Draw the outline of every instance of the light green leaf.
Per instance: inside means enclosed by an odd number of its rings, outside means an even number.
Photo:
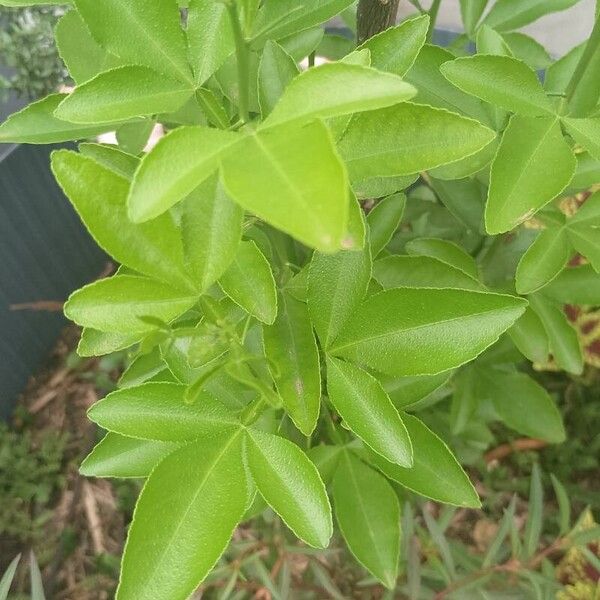
[[[88,412],[88,418],[109,431],[137,439],[171,442],[194,440],[201,437],[213,435],[225,429],[232,429],[239,425],[239,421],[233,413],[206,391],[199,391],[192,402],[186,401],[186,386],[178,384],[149,382],[139,386],[122,389],[111,393],[91,407]]]
[[[115,56],[108,53],[95,41],[77,10],[73,9],[64,14],[59,20],[55,28],[55,38],[60,55],[67,67],[71,76],[78,85],[90,79],[99,73],[119,65],[119,59]]]
[[[413,463],[411,442],[401,417],[381,385],[373,376],[358,367],[330,356],[327,361],[327,387],[329,399],[348,427],[372,449],[391,462],[410,468]]]
[[[186,197],[217,170],[223,154],[231,150],[232,146],[241,139],[239,135],[230,132],[198,126],[177,128],[163,138],[159,142],[142,160],[133,182],[128,199],[129,215],[134,222],[142,222],[155,218]]]
[[[587,199],[584,204],[580,206],[575,214],[568,220],[569,227],[600,227],[600,192],[596,192]]]
[[[570,373],[581,374],[583,370],[583,358],[579,340],[576,332],[559,306],[537,293],[529,298],[531,307],[540,318],[548,336],[550,351],[558,366]],[[553,281],[558,282],[559,277]]]
[[[369,178],[359,182],[352,182],[352,188],[358,198],[371,200],[377,198],[383,198],[394,194],[406,189],[411,185],[419,178],[418,173],[406,176],[388,177],[377,177]]]
[[[559,443],[565,440],[565,434],[561,416],[554,402],[545,389],[524,373],[508,373],[495,369],[482,370],[479,373],[479,392],[481,396],[490,398],[498,416],[507,426],[524,435],[554,443]]]
[[[216,174],[203,183],[186,198],[182,204],[181,228],[185,259],[194,278],[195,283],[200,290],[206,290],[224,274],[235,258],[241,240],[243,220],[243,210],[229,198]]]
[[[30,586],[31,600],[45,600],[45,596],[42,578],[39,566],[33,550],[30,550],[29,568],[30,570]]]
[[[522,0],[518,3],[513,0],[498,0],[493,7],[484,20],[484,23],[500,31],[506,31],[517,29],[535,21],[541,17],[547,14],[564,10],[574,5],[578,0]]]
[[[154,600],[158,598],[184,600],[190,596],[210,571],[227,546],[234,529],[242,519],[250,500],[250,496],[242,456],[242,436],[236,432],[197,441],[171,454],[155,468],[143,489],[137,504],[124,553],[121,578],[116,596],[118,600]]]
[[[31,104],[20,111],[12,115],[0,125],[0,143],[49,144],[94,137],[115,128],[115,124],[91,125],[81,125],[68,122],[55,117],[54,112],[67,95],[63,94],[54,94]]]
[[[306,304],[295,299],[283,292],[278,299],[278,314],[273,326],[263,326],[264,349],[272,370],[272,374],[285,408],[300,431],[308,436],[315,428],[320,408],[321,386],[318,350]]]
[[[418,238],[407,243],[405,247],[407,252],[412,255],[432,257],[463,272],[474,279],[478,279],[478,267],[473,257],[457,244],[447,240],[435,238]]]
[[[520,60],[508,56],[476,55],[476,56],[460,58],[444,63],[441,68],[443,75],[456,86],[467,93],[474,95],[483,100],[511,111],[526,116],[545,116],[554,112],[552,104],[545,94],[541,84],[533,70]]]
[[[543,363],[547,361],[549,352],[549,340],[542,322],[536,313],[529,306],[521,317],[508,332],[513,342],[522,354],[531,361]]]
[[[385,248],[392,238],[399,226],[403,216],[406,203],[406,195],[402,193],[397,193],[386,197],[377,203],[367,216],[367,223],[369,227],[369,238],[372,257],[375,258]]]
[[[261,113],[264,119],[271,112],[281,97],[288,84],[299,74],[299,68],[295,61],[280,45],[273,41],[269,40],[264,47],[259,66],[258,77],[258,91]]]
[[[430,376],[398,377],[391,377],[383,375],[378,375],[379,380],[382,382],[384,389],[394,404],[399,409],[405,409],[409,410],[415,405],[426,398],[447,383],[453,373],[451,370],[437,375]]]
[[[353,0],[311,0],[310,4],[304,5],[298,5],[297,0],[279,0],[275,1],[264,2],[257,16],[252,37],[252,41],[255,46],[261,45],[268,39],[279,39],[325,22],[332,18],[352,4]]]
[[[527,511],[527,519],[523,539],[523,558],[529,559],[536,554],[539,546],[542,532],[544,516],[544,497],[540,468],[538,463],[534,463],[532,470],[530,484],[529,499]]]
[[[12,582],[16,572],[17,567],[21,557],[21,553],[11,561],[11,562],[0,580],[0,600],[6,600],[8,596]]]
[[[141,478],[149,476],[156,465],[179,447],[177,443],[149,440],[143,440],[132,438],[109,432],[103,438],[83,461],[78,472],[87,477]]]
[[[529,294],[536,291],[554,279],[564,268],[573,254],[565,228],[557,228],[553,227],[541,231],[521,259],[516,272],[516,288],[519,294]]]
[[[600,181],[600,162],[593,157],[587,152],[580,152],[576,154],[577,166],[575,174],[569,188],[569,192],[574,191],[580,191],[587,190]]]
[[[144,151],[148,144],[156,124],[156,121],[152,118],[145,118],[132,121],[119,126],[115,133],[116,138],[120,149],[125,152],[138,156]]]
[[[588,260],[596,272],[600,273],[600,227],[588,227],[568,226],[568,237],[575,250],[588,259]]]
[[[350,316],[365,296],[371,275],[371,258],[368,248],[360,251],[344,251],[329,255],[315,252],[311,260],[308,277],[308,309],[313,323],[323,347],[327,348],[336,337]]]
[[[315,466],[295,444],[283,438],[256,430],[250,428],[246,437],[247,458],[250,472],[259,491],[271,507],[281,516],[284,521],[297,536],[311,546],[318,548],[327,547],[332,533],[332,524],[331,509],[323,483]]]
[[[503,295],[453,289],[398,288],[384,291],[369,298],[359,307],[342,331],[330,350],[332,354],[354,360],[385,373],[399,376],[436,374],[461,365],[473,359],[493,343],[523,313],[526,303],[521,299]]]
[[[460,0],[460,9],[465,31],[471,36],[474,32],[481,17],[488,3],[488,0]]]
[[[429,15],[425,14],[405,21],[394,27],[389,28],[365,41],[358,49],[368,49],[371,54],[371,66],[376,69],[402,76],[410,69],[417,57],[419,52],[425,43],[430,20]]]
[[[400,534],[400,508],[396,494],[387,481],[382,476],[359,460],[352,453],[345,451],[334,476],[333,494],[335,514],[343,536],[351,551],[358,561],[388,588],[392,589],[395,585],[398,568]]]
[[[226,60],[235,50],[235,45],[232,27],[226,4],[212,0],[191,0],[189,4],[186,32],[188,42],[189,60],[194,70],[196,84],[201,85],[206,81],[223,65]]]
[[[533,69],[536,70],[546,69],[552,62],[552,60],[544,46],[531,37],[521,32],[505,33],[503,36],[515,57],[523,61]]]
[[[292,121],[303,123],[315,118],[326,118],[387,107],[408,100],[415,95],[416,90],[396,75],[375,70],[369,67],[344,63],[330,63],[309,69],[293,79],[285,89],[281,98],[265,121],[262,127],[268,127]]]
[[[171,321],[191,308],[198,300],[198,295],[174,288],[167,284],[143,277],[124,275],[116,275],[88,285],[73,293],[65,304],[64,310],[67,317],[82,326],[104,331],[120,333],[146,332],[156,328],[154,324],[144,321],[143,317],[151,317],[166,322]]]
[[[585,48],[585,42],[573,48],[566,54],[549,66],[546,72],[544,80],[544,87],[549,93],[558,94],[563,94],[567,87],[580,60]]]
[[[77,354],[82,357],[100,356],[126,349],[140,341],[144,337],[144,333],[126,333],[104,332],[89,328],[83,328],[81,337],[77,347]]]
[[[416,173],[459,160],[480,150],[492,141],[495,133],[477,122],[447,111],[426,106],[406,103],[388,108],[355,115],[337,145],[347,165],[352,181],[360,181],[377,176],[388,177]]]
[[[487,25],[484,25],[478,29],[476,39],[477,53],[480,55],[495,55],[512,57],[513,55],[510,48],[502,35]]]
[[[444,63],[456,59],[455,55],[443,48],[426,44],[422,49],[412,67],[406,76],[406,80],[417,88],[418,92],[414,100],[419,103],[441,108],[457,113],[462,114],[486,124],[492,123],[487,109],[479,99],[465,93],[452,84],[442,75],[440,68]]]
[[[568,493],[562,483],[552,474],[550,474],[552,484],[559,507],[559,531],[561,535],[566,535],[569,530],[571,522],[571,505]]]
[[[486,227],[489,234],[499,234],[510,230],[531,217],[541,208],[561,193],[569,184],[575,171],[576,161],[572,151],[564,139],[558,121],[553,118],[536,118],[516,116],[512,117],[492,166],[489,192],[485,215]]]
[[[591,118],[585,119],[564,117],[562,120],[566,127],[569,134],[574,138],[576,142],[580,144],[596,159],[600,161],[600,118]]]
[[[127,217],[126,201],[129,185],[127,180],[91,159],[69,151],[61,150],[52,154],[52,170],[59,184],[97,243],[117,261],[138,272],[170,282],[179,287],[189,288],[191,284],[183,263],[183,251],[180,234],[170,215],[165,215],[146,224],[138,225],[131,223]]]
[[[340,248],[346,232],[348,208],[348,185],[345,170],[333,146],[328,130],[322,122],[315,121],[303,126],[288,125],[257,132],[242,139],[223,160],[221,173],[225,187],[232,198],[247,210],[306,244],[323,251],[332,252]]]
[[[146,66],[165,74],[188,82],[192,80],[191,70],[187,61],[187,52],[184,32],[181,26],[181,16],[176,2],[163,2],[149,3],[145,0],[104,0],[101,4],[94,0],[73,0],[76,7],[96,41],[108,51],[131,64]]]
[[[468,477],[446,444],[419,420],[411,415],[405,414],[403,418],[413,444],[414,458],[414,465],[410,470],[391,463],[375,454],[370,454],[370,459],[386,476],[413,491],[424,496],[443,503],[466,507],[477,508],[481,506],[477,493]]]
[[[424,288],[453,288],[479,290],[483,289],[482,285],[465,272],[435,258],[427,256],[408,256],[392,255],[375,261],[373,268],[373,277],[386,289],[401,287]]]
[[[465,430],[478,410],[481,399],[478,392],[478,374],[473,365],[459,371],[453,382],[454,387],[451,404],[450,419],[452,434],[457,435]]]
[[[590,265],[585,265],[577,267],[565,269],[559,276],[544,289],[544,295],[564,304],[600,305],[600,279],[597,274]]]
[[[484,233],[483,218],[485,207],[485,197],[487,193],[487,186],[482,185],[476,178],[453,180],[431,179],[431,185],[441,201],[450,212],[469,229],[476,233]],[[498,144],[494,143],[495,149]],[[435,176],[439,176],[436,171]]]
[[[176,112],[193,94],[193,89],[189,85],[170,78],[147,67],[139,66],[123,66],[101,73],[85,83],[76,87],[74,91],[65,98],[55,111],[56,118],[76,123],[108,123],[125,120],[135,117],[163,113]]]
[[[269,263],[253,240],[241,242],[233,262],[219,280],[219,284],[225,293],[248,313],[267,324],[272,324],[275,320],[277,313],[277,291],[272,271]]]
[[[122,151],[113,145],[108,145],[86,142],[79,145],[78,149],[81,154],[90,158],[104,167],[112,171],[116,174],[129,180],[131,180],[136,169],[139,164],[139,158]]]

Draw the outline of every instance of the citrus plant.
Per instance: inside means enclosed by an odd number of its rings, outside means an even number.
[[[353,0],[75,0],[55,29],[59,48],[76,86],[71,94],[54,94],[25,108],[0,127],[0,141],[51,143],[85,139],[116,130],[120,148],[91,142],[54,152],[51,166],[57,180],[96,241],[121,265],[117,273],[73,293],[65,307],[66,315],[84,328],[78,352],[86,357],[130,348],[132,360],[117,389],[90,409],[89,417],[108,432],[81,467],[91,477],[147,477],[136,508],[123,559],[118,599],[186,599],[223,553],[236,526],[270,506],[299,538],[318,549],[328,546],[335,522],[356,559],[388,588],[395,586],[400,538],[400,488],[455,506],[479,507],[478,493],[448,447],[415,412],[452,393],[451,426],[458,433],[474,419],[499,421],[522,434],[557,443],[564,439],[563,424],[553,398],[522,368],[528,360],[581,374],[584,361],[579,341],[559,303],[600,304],[600,194],[567,216],[557,198],[599,182],[600,162],[600,24],[587,42],[554,63],[534,40],[514,30],[547,13],[574,4],[574,0],[499,0],[483,18],[486,0],[461,1],[466,33],[449,51],[430,43],[439,1],[430,10],[389,28],[391,3],[362,0],[358,9],[361,45],[324,31],[323,24],[339,13],[351,23]],[[168,132],[153,148],[143,151],[156,123]],[[547,63],[544,85],[535,73],[540,59]],[[580,267],[566,267],[576,252],[587,258]],[[0,0],[3,5],[32,4],[31,0]],[[335,59],[315,67],[320,53]],[[466,57],[472,41],[478,53]]]

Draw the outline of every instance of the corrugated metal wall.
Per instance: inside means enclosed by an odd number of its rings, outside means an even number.
[[[102,271],[107,259],[86,232],[77,216],[55,182],[49,168],[49,153],[58,146],[0,146],[0,417],[9,415],[15,401],[30,375],[42,365],[66,320],[60,313],[26,310],[11,310],[11,305],[43,301],[64,301],[73,290],[93,279]]]

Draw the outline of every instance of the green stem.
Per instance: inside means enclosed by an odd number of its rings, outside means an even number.
[[[239,112],[241,120],[245,123],[249,122],[249,74],[250,70],[249,57],[249,50],[247,42],[244,36],[235,2],[228,2],[227,7],[230,17],[235,42],[237,65],[239,92]]]
[[[441,0],[433,0],[431,7],[428,14],[429,14],[430,20],[427,36],[429,42],[432,38],[440,7],[441,3]]]

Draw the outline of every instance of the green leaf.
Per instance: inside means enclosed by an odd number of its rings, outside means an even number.
[[[33,550],[30,550],[30,586],[31,600],[45,600],[45,597],[42,578],[39,566]]]
[[[488,0],[460,0],[460,9],[465,31],[471,36],[472,36],[483,13],[488,3]]]
[[[569,192],[574,191],[580,191],[587,190],[600,180],[600,162],[593,157],[587,152],[580,152],[576,154],[577,166],[575,174],[571,182]]]
[[[241,239],[243,222],[243,210],[229,198],[216,174],[204,182],[182,202],[181,228],[185,259],[199,290],[206,290],[224,274],[235,259]]]
[[[192,402],[186,401],[186,386],[170,383],[158,383],[150,382],[139,386],[122,389],[111,393],[91,407],[88,412],[88,418],[109,431],[133,438],[166,442],[176,442],[194,440],[204,436],[210,436],[226,429],[232,429],[239,425],[239,421],[233,413],[206,391],[200,391]]]
[[[303,126],[288,125],[257,132],[242,139],[228,155],[224,157],[221,174],[225,187],[232,198],[247,210],[306,244],[323,251],[332,252],[340,248],[345,235],[348,210],[348,185],[345,170],[336,153],[326,126],[319,120]]]
[[[394,27],[389,28],[365,41],[358,49],[368,49],[371,54],[371,66],[376,69],[402,76],[411,68],[425,42],[430,21],[429,16],[425,14],[405,21]]]
[[[358,114],[353,117],[338,145],[341,154],[347,165],[352,181],[361,181],[376,176],[387,177],[416,173],[459,160],[480,150],[492,141],[494,133],[477,122],[447,111],[409,103],[404,103],[389,108]],[[445,134],[440,137],[440,130]]]
[[[129,215],[134,222],[148,221],[155,218],[186,197],[217,170],[222,156],[232,148],[234,144],[240,140],[240,136],[230,132],[198,126],[177,128],[163,138],[159,142],[142,160],[133,182],[128,199]]]
[[[400,225],[406,204],[406,195],[402,193],[397,193],[386,197],[377,203],[367,216],[367,223],[369,227],[369,238],[372,257],[375,258],[387,245],[390,241]]]
[[[194,71],[196,84],[201,85],[206,81],[223,65],[226,60],[235,50],[234,36],[226,4],[212,0],[191,0],[189,3],[186,32],[189,52],[189,59]]]
[[[389,484],[382,476],[359,460],[352,453],[345,451],[334,476],[333,494],[335,515],[344,538],[351,552],[362,565],[386,586],[391,589],[395,586],[398,568],[400,534],[400,508],[396,494]]]
[[[327,118],[386,107],[411,99],[417,91],[396,75],[375,70],[369,67],[343,63],[330,63],[309,69],[293,79],[285,89],[281,98],[263,124],[263,128],[293,121],[304,123],[315,118]]]
[[[193,94],[193,90],[189,85],[170,78],[147,67],[139,66],[123,66],[101,73],[85,83],[76,87],[74,91],[65,98],[55,111],[56,117],[63,120],[83,124],[108,123],[125,120],[139,116],[176,112]]]
[[[459,372],[454,380],[454,390],[452,396],[450,419],[453,435],[457,435],[463,432],[472,420],[479,407],[480,401],[480,397],[478,393],[478,374],[476,368],[472,367],[467,367]]]
[[[55,28],[55,38],[61,58],[67,67],[70,74],[76,83],[80,84],[90,79],[99,73],[119,65],[119,60],[116,56],[109,54],[95,41],[77,10],[73,9],[64,14],[59,20]]]
[[[546,69],[552,62],[552,60],[544,46],[531,37],[521,32],[505,33],[503,36],[509,46],[512,53],[515,57],[523,61],[533,69],[536,70]]]
[[[254,242],[250,240],[241,242],[233,262],[225,273],[219,280],[219,284],[225,293],[248,313],[267,324],[272,324],[275,320],[277,313],[277,292],[272,270],[267,260]]]
[[[495,156],[499,145],[499,138],[495,137],[491,142],[487,144],[484,148],[472,155],[452,163],[435,168],[428,172],[431,176],[441,180],[459,180],[478,173],[488,166]],[[459,183],[473,184],[478,182],[471,179]]]
[[[348,427],[373,450],[392,462],[408,468],[412,466],[412,449],[409,437],[401,417],[381,385],[374,377],[358,367],[346,362],[329,357],[327,361],[327,383],[328,397]]]
[[[137,156],[142,153],[148,144],[156,124],[153,118],[144,118],[146,119],[136,120],[123,124],[117,129],[115,133],[119,147],[123,151]]]
[[[52,170],[59,184],[97,243],[117,261],[138,272],[184,287],[191,286],[183,262],[183,249],[179,232],[170,215],[165,215],[146,224],[137,225],[130,222],[127,217],[126,201],[129,185],[127,180],[91,159],[65,150],[52,153]]]
[[[549,117],[532,118],[514,115],[511,120],[503,136],[501,144],[492,166],[489,193],[485,216],[486,228],[489,234],[499,234],[510,230],[531,217],[541,208],[561,193],[569,184],[574,174],[576,163],[572,150],[563,138],[560,126],[556,119]]]
[[[76,7],[96,41],[107,50],[131,64],[145,66],[181,80],[191,82],[192,78],[191,70],[187,61],[186,43],[179,10],[175,2],[148,3],[144,0],[129,0],[125,2],[118,0],[105,0],[100,4],[94,0],[73,0]]]
[[[78,290],[70,296],[64,307],[65,315],[79,325],[103,331],[122,333],[144,332],[154,329],[155,325],[144,320],[144,317],[151,317],[166,322],[170,322],[194,306],[198,300],[198,295],[176,289],[167,284],[143,277],[124,275],[116,275],[110,278],[97,281]]]
[[[588,259],[588,260],[596,272],[600,273],[600,228],[596,227],[590,227],[568,226],[568,237],[575,250]]]
[[[584,204],[580,206],[575,214],[568,220],[569,227],[576,226],[577,228],[585,226],[586,227],[600,227],[600,192],[596,192],[587,199]]]
[[[549,300],[537,294],[529,297],[531,307],[539,317],[546,331],[549,341],[550,351],[558,366],[570,373],[579,374],[583,373],[583,358],[579,340],[576,332],[559,306]],[[558,282],[560,278],[557,278],[553,281]]]
[[[250,429],[246,437],[246,446],[249,469],[259,491],[271,507],[277,512],[292,531],[301,539],[313,547],[324,548],[328,545],[332,532],[332,524],[331,509],[323,483],[315,466],[297,446],[284,438]]]
[[[600,161],[600,118],[591,118],[587,119],[563,117],[562,121],[566,126],[568,133],[574,138],[576,142],[580,144],[596,159]]]
[[[544,504],[543,491],[540,469],[538,464],[534,463],[531,475],[529,498],[527,517],[524,534],[523,558],[528,559],[534,556],[538,549],[542,532]]]
[[[63,94],[54,94],[31,104],[20,111],[9,116],[7,120],[0,125],[0,143],[49,144],[94,137],[115,128],[115,124],[93,125],[81,125],[68,122],[55,117],[54,112],[67,95]]]
[[[14,558],[9,565],[0,580],[0,600],[6,600],[8,596],[12,582],[16,572],[17,567],[21,557],[21,554],[20,554]]]
[[[124,553],[121,578],[116,598],[120,600],[149,600],[159,598],[182,600],[189,597],[210,571],[227,546],[234,529],[242,519],[250,500],[250,496],[242,456],[242,436],[236,432],[197,441],[171,454],[155,468],[143,489],[137,504]]]
[[[544,84],[545,88],[549,93],[558,94],[564,94],[585,49],[585,42],[575,47],[562,57],[549,66],[545,73]]]
[[[142,440],[126,437],[108,432],[83,461],[79,470],[81,474],[88,477],[141,478],[149,476],[154,467],[167,456],[179,447],[176,443],[148,440]]]
[[[279,39],[325,22],[332,18],[352,4],[353,0],[312,0],[308,5],[298,5],[296,0],[278,0],[274,1],[264,2],[257,16],[252,37],[253,44],[257,46],[262,44],[268,39]]]
[[[547,97],[534,71],[524,63],[517,59],[508,56],[476,55],[476,56],[460,58],[444,63],[441,67],[441,71],[446,78],[463,91],[476,96],[483,100],[524,116],[544,116],[554,112],[552,103]]]
[[[467,228],[476,233],[484,233],[483,221],[485,197],[487,193],[487,187],[478,182],[475,178],[452,181],[431,179],[431,185],[445,207],[460,221],[465,224]],[[431,172],[433,176],[438,176],[437,169],[435,174]]]
[[[195,97],[210,124],[221,129],[227,129],[230,125],[230,118],[221,102],[214,92],[207,88],[197,88]]]
[[[476,38],[477,52],[480,55],[495,55],[513,57],[513,54],[504,37],[494,29],[486,25],[479,28]]]
[[[432,394],[448,382],[454,372],[450,371],[441,374],[430,376],[398,377],[392,377],[381,375],[377,376],[382,383],[384,389],[394,404],[399,409],[409,409]]]
[[[456,58],[454,54],[443,48],[426,44],[422,49],[412,67],[406,76],[406,80],[417,88],[418,92],[415,98],[415,102],[445,109],[457,113],[462,114],[486,124],[492,123],[487,109],[480,100],[462,91],[448,81],[442,74],[440,69],[443,64]]]
[[[535,312],[529,306],[521,317],[508,332],[514,344],[523,355],[531,361],[543,363],[547,361],[549,352],[549,340],[542,322]]]
[[[585,116],[596,109],[600,96],[600,86],[597,75],[600,65],[600,13],[597,12],[595,25],[585,45],[585,49],[573,73],[566,90],[570,114],[574,116]]]
[[[435,374],[461,365],[473,359],[498,339],[501,334],[523,313],[526,304],[523,300],[509,296],[454,289],[433,289],[399,288],[384,291],[369,298],[359,307],[342,331],[330,350],[332,354],[351,359],[388,374],[401,376]]]
[[[466,273],[435,258],[427,256],[409,256],[391,255],[376,261],[373,267],[373,277],[386,289],[401,287],[424,288],[454,288],[480,290],[484,287]]]
[[[550,474],[552,484],[559,507],[559,532],[561,535],[565,535],[569,532],[571,520],[571,505],[568,494],[565,488],[553,474]]]
[[[419,420],[411,415],[405,414],[403,418],[412,442],[414,454],[414,465],[410,470],[391,463],[374,454],[370,455],[370,460],[388,477],[414,492],[437,501],[458,506],[477,508],[481,506],[478,496],[470,480],[445,443]]]
[[[280,45],[275,42],[270,40],[265,45],[260,61],[258,73],[258,91],[261,113],[264,119],[271,112],[292,80],[299,74],[299,68],[295,61]]]
[[[87,142],[80,144],[78,149],[81,154],[90,158],[96,162],[124,178],[131,180],[136,169],[139,164],[139,160],[137,157],[122,151],[113,145],[107,145]]]
[[[561,416],[554,402],[546,390],[525,373],[507,373],[496,369],[478,370],[479,375],[479,392],[482,397],[487,397],[491,399],[496,413],[507,426],[524,435],[554,443],[560,443],[566,438]]]
[[[321,391],[319,356],[310,318],[306,304],[295,299],[283,292],[279,297],[277,318],[272,326],[263,326],[263,333],[265,354],[268,359],[272,374],[285,408],[300,431],[308,436],[313,432],[319,415]]]
[[[553,227],[541,231],[521,259],[516,272],[516,288],[519,294],[529,294],[535,292],[554,279],[564,268],[573,254],[566,229],[562,227]]]
[[[144,333],[126,333],[104,332],[89,328],[83,328],[82,333],[77,349],[77,354],[82,357],[100,356],[105,355],[128,348],[140,341],[144,337]]]
[[[566,269],[552,282],[544,288],[544,295],[556,301],[566,304],[600,305],[600,279],[597,274],[590,265],[584,265],[579,267]]]
[[[335,254],[328,254],[314,253],[310,264],[308,278],[308,307],[311,318],[322,346],[326,349],[336,337],[352,313],[357,307],[365,296],[371,276],[371,268],[372,264],[368,248],[360,251],[342,251]]]
[[[535,21],[541,17],[547,14],[564,10],[574,5],[578,0],[523,0],[516,2],[513,0],[498,0],[492,8],[484,20],[484,23],[500,31],[506,31],[517,29]]]
[[[478,268],[474,258],[456,243],[446,240],[435,238],[418,238],[407,243],[405,247],[407,252],[412,255],[428,256],[438,260],[463,272],[474,279],[478,279]]]

